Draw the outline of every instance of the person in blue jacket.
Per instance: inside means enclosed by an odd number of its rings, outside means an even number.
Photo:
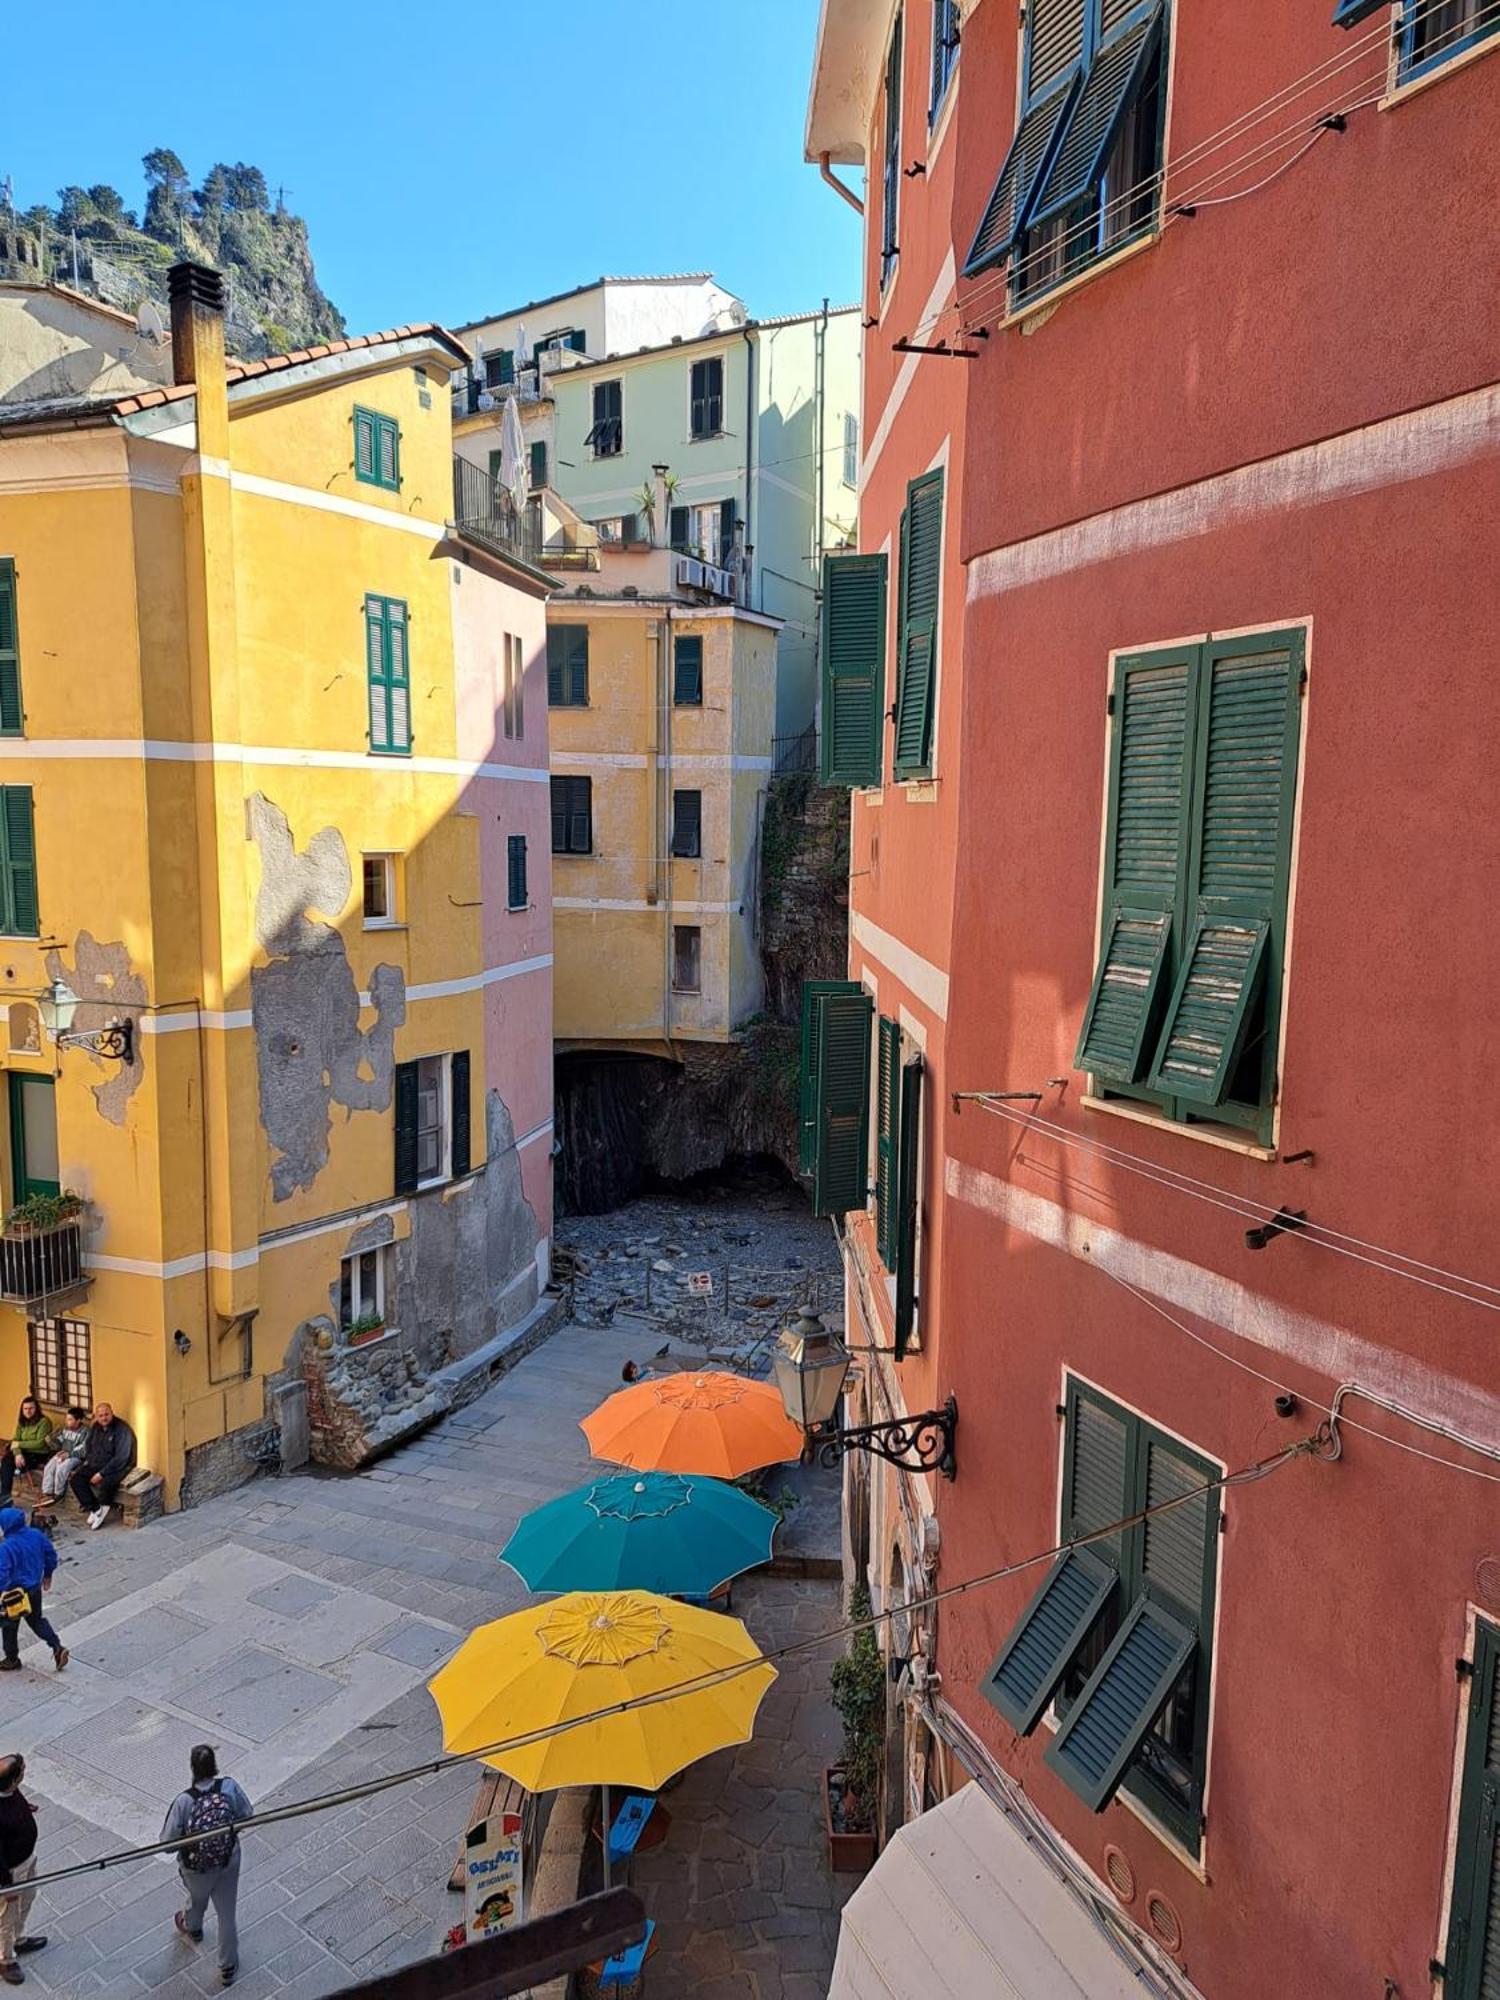
[[[67,1666],[69,1654],[44,1613],[43,1594],[49,1588],[57,1563],[56,1551],[49,1537],[27,1523],[26,1515],[17,1507],[0,1507],[0,1594],[15,1589],[26,1590],[30,1608],[18,1617],[0,1615],[0,1673],[21,1670],[19,1653],[20,1625],[23,1618],[35,1634],[51,1647],[57,1671]]]

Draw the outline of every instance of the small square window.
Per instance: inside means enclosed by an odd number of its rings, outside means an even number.
[[[375,1323],[384,1323],[386,1310],[390,1246],[380,1246],[358,1252],[344,1258],[340,1267],[340,1326],[345,1332],[356,1327],[373,1331]]]
[[[674,789],[671,852],[674,858],[700,858],[702,850],[702,794],[700,789]]]
[[[363,855],[363,918],[365,928],[396,927],[400,921],[398,890],[397,856],[389,852]]]
[[[401,484],[399,454],[400,432],[396,418],[357,406],[353,414],[354,436],[354,468],[357,481],[398,492]]]
[[[675,991],[696,993],[701,991],[701,927],[694,925],[673,925],[673,986]]]

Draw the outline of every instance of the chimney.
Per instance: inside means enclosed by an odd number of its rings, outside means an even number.
[[[197,385],[198,447],[199,453],[227,457],[228,434],[224,314],[226,299],[224,276],[212,268],[184,261],[170,268],[168,282],[174,383]]]

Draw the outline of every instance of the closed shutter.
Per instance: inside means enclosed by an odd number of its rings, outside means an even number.
[[[548,628],[548,699],[551,706],[585,706],[588,701],[589,632],[587,626],[557,625]]]
[[[3,886],[3,908],[0,912],[0,926],[8,935],[38,936],[38,905],[34,834],[32,789],[28,786],[6,786],[0,789],[0,841],[4,842],[0,860],[0,882]]]
[[[820,1049],[818,1019],[821,1003],[827,995],[857,996],[862,990],[857,982],[840,981],[803,981],[801,997],[799,1075],[799,1172],[806,1176],[812,1174],[816,1155],[818,1126],[819,1082],[818,1064]]]
[[[394,1191],[398,1194],[414,1191],[418,1183],[418,1063],[396,1063],[394,1071]]]
[[[563,628],[551,627],[547,633],[547,680],[549,705],[558,706],[564,702],[564,685],[563,666],[565,651],[565,637]]]
[[[488,452],[488,475],[491,482],[496,485],[500,481],[503,458],[503,453],[499,449]]]
[[[1161,24],[1159,5],[1095,55],[1048,172],[1039,184],[1026,227],[1038,227],[1098,188],[1108,159],[1126,113],[1142,85],[1156,55]]]
[[[1045,1760],[1095,1812],[1102,1811],[1114,1794],[1148,1731],[1166,1704],[1196,1650],[1196,1635],[1149,1598],[1137,1601],[1046,1750]]]
[[[698,858],[701,854],[702,793],[697,789],[681,789],[673,792],[673,816],[672,855],[678,858]]]
[[[23,733],[24,720],[21,694],[15,566],[11,558],[0,558],[0,735],[18,735]]]
[[[569,780],[570,790],[568,821],[568,852],[586,854],[592,852],[592,780],[586,776]]]
[[[883,1016],[878,1021],[876,1097],[875,1227],[878,1252],[888,1270],[895,1270],[897,1158],[899,1112],[901,1031],[898,1022]]]
[[[1070,1383],[1067,1402],[1068,1415],[1064,1457],[1063,1540],[1068,1541],[1097,1534],[1100,1529],[1125,1517],[1128,1512],[1129,1437],[1124,1413],[1095,1399]],[[1090,1544],[1098,1555],[1118,1566],[1122,1562],[1121,1536],[1117,1533]]]
[[[385,609],[385,635],[390,707],[389,748],[394,751],[409,751],[412,743],[410,706],[407,607],[404,602],[388,599]]]
[[[1116,1571],[1085,1549],[1067,1553],[1054,1564],[1005,1641],[980,1690],[1021,1735],[1030,1734],[1054,1696],[1079,1648],[1084,1644],[1120,1583]]]
[[[909,487],[904,546],[899,687],[893,761],[896,776],[923,774],[930,768],[937,629],[940,596],[943,499],[943,474],[937,471]]]
[[[453,1052],[450,1058],[451,1130],[450,1161],[450,1176],[456,1179],[468,1174],[471,1164],[470,1053],[467,1049]]]
[[[1082,58],[1086,0],[1030,0],[1026,13],[1027,30],[1025,88],[1028,100],[1034,99],[1072,70]]]
[[[1209,1474],[1150,1435],[1144,1440],[1146,1509],[1164,1508],[1160,1513],[1148,1512],[1143,1528],[1141,1570],[1148,1587],[1165,1593],[1184,1614],[1187,1622],[1196,1624],[1209,1597],[1208,1572],[1213,1560],[1213,1538],[1217,1521],[1217,1505],[1214,1494],[1199,1491],[1191,1500],[1180,1497],[1202,1487]]]
[[[385,661],[385,600],[367,595],[365,603],[367,662],[369,743],[371,751],[387,751],[390,747],[389,701]]]
[[[566,853],[567,817],[567,779],[554,776],[550,778],[551,846],[553,853]]]
[[[374,431],[375,427],[372,413],[357,408],[353,414],[355,454],[355,469],[357,479],[372,483],[376,476],[376,451]]]
[[[669,514],[669,545],[673,551],[684,552],[688,549],[690,532],[689,519],[689,509],[685,506],[671,506]]]
[[[514,380],[515,366],[513,349],[501,349],[498,358],[498,377],[500,385],[510,385]]]
[[[879,785],[883,766],[884,674],[887,609],[887,562],[883,556],[827,556],[824,563],[821,645],[822,684],[821,776],[824,784]]]
[[[507,848],[507,891],[508,907],[513,910],[524,909],[528,901],[527,860],[527,843],[525,835],[508,835]]]
[[[1298,635],[1270,643],[1260,638],[1207,645],[1199,681],[1196,753],[1196,826],[1188,877],[1192,930],[1182,958],[1150,1080],[1152,1087],[1196,1104],[1218,1105],[1229,1095],[1239,1057],[1253,1025],[1260,1046],[1259,1089],[1248,1093],[1252,1101],[1269,1102],[1274,1076],[1274,1007],[1256,1006],[1258,980],[1279,988],[1280,937],[1271,951],[1273,925],[1283,927],[1289,870],[1301,678],[1301,639]]]
[[[545,488],[548,482],[548,448],[544,439],[532,443],[529,448],[529,482],[533,489]]]
[[[399,429],[393,419],[380,418],[377,425],[378,441],[378,477],[381,484],[394,489],[399,487]]]
[[[674,705],[702,705],[702,636],[686,635],[677,637],[674,642]]]
[[[1477,1623],[1456,1837],[1453,1899],[1444,1958],[1444,1993],[1451,2000],[1500,2000],[1500,1627],[1480,1618]]]
[[[737,520],[736,502],[732,497],[721,501],[720,512],[720,564],[727,564],[733,553]]]
[[[866,1169],[872,1004],[867,993],[824,994],[816,1009],[818,1093],[816,1147],[813,1169],[812,1211],[819,1216],[841,1215],[864,1204],[866,1197]]]
[[[1027,223],[1036,188],[1049,165],[1080,88],[1081,72],[1076,64],[1047,96],[1030,106],[1022,117],[969,252],[963,275],[972,276],[1006,260]]]
[[[916,1262],[920,1191],[919,1178],[923,1066],[919,1057],[901,1070],[894,1268],[896,1281],[894,1321],[894,1357],[899,1362],[905,1357],[914,1326],[918,1298]]]

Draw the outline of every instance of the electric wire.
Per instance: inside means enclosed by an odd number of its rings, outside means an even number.
[[[1333,1440],[1326,1426],[1268,1456],[1147,1505],[1106,1525],[966,1579],[927,1592],[743,1660],[697,1674],[665,1687],[460,1752],[451,1752],[351,1786],[255,1814],[237,1823],[241,1831],[254,1831],[369,1798],[442,1771],[531,1746],[639,1709],[657,1706],[689,1693],[715,1688],[754,1670],[880,1627],[897,1618],[953,1600],[1145,1523],[1148,1519],[1216,1492],[1259,1481],[1299,1456],[1327,1457]],[[139,1844],[42,1874],[0,1890],[0,1898],[181,1850],[199,1836],[184,1836]]]

